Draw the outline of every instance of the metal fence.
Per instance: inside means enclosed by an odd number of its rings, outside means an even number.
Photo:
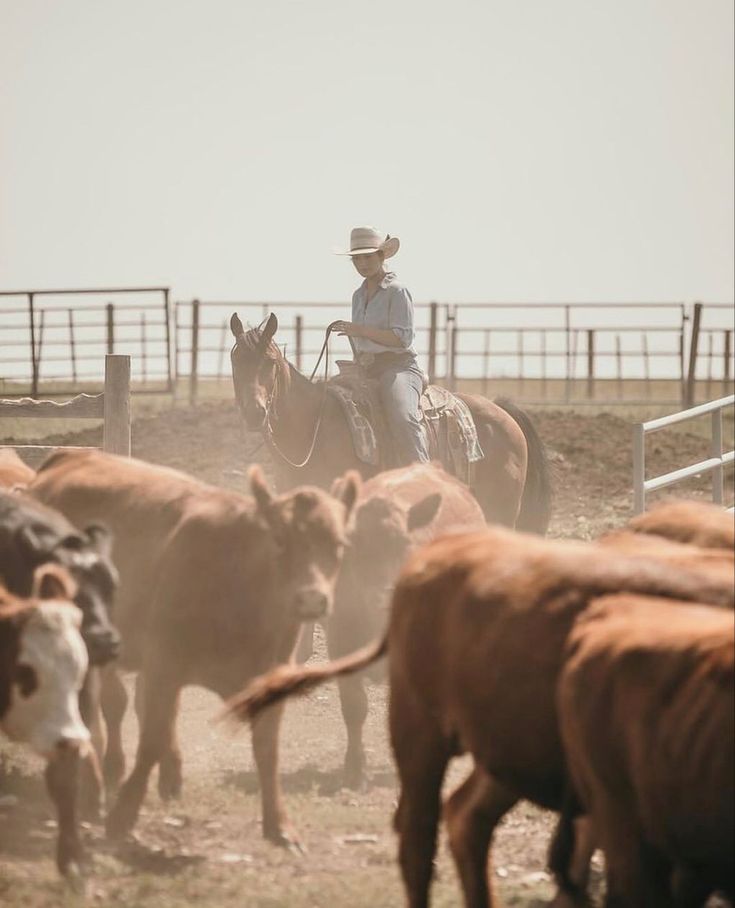
[[[635,303],[416,303],[415,305],[416,345],[421,362],[432,378],[453,388],[468,383],[485,394],[507,389],[527,403],[640,403],[655,399],[659,403],[684,403],[729,393],[733,371],[733,304]],[[229,377],[230,314],[237,310],[244,322],[256,325],[273,310],[281,322],[276,339],[299,370],[312,369],[328,323],[348,312],[348,304],[331,302],[258,302],[194,300],[171,303],[169,288],[124,287],[112,289],[0,292],[0,391],[7,396],[22,394],[64,395],[102,380],[97,374],[104,353],[121,352],[132,355],[134,391],[176,391],[186,382],[190,399],[195,401],[201,381]],[[333,338],[332,361],[351,356],[345,339]]]

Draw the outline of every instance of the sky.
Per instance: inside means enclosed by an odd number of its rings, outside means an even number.
[[[266,0],[0,0],[0,289],[164,284],[179,298],[279,301],[348,300],[358,280],[347,259],[333,256],[333,246],[347,246],[351,226],[368,223],[402,239],[394,266],[417,300],[488,301],[732,300],[734,279],[733,0],[456,0],[450,3],[431,0]]]

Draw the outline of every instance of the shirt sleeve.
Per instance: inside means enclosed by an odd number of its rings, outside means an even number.
[[[393,287],[391,293],[389,313],[389,328],[396,336],[404,348],[410,347],[414,338],[413,311],[413,303],[409,291],[404,287]]]

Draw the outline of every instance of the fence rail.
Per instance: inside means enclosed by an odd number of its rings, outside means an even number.
[[[695,396],[729,393],[733,374],[732,304],[639,303],[416,303],[416,348],[431,378],[452,387],[469,380],[489,394],[493,381],[516,382],[515,395],[529,403],[638,403],[649,402],[693,404]],[[134,355],[136,391],[175,391],[181,379],[187,380],[189,400],[196,401],[201,379],[224,379],[229,371],[229,315],[235,310],[255,325],[273,310],[281,322],[277,338],[299,370],[310,370],[320,349],[325,326],[347,307],[340,302],[274,303],[203,300],[171,302],[168,287],[0,292],[0,379],[6,379],[5,396],[25,392],[37,397],[41,383],[45,394],[65,395],[100,378],[94,367],[104,352],[125,352]],[[335,339],[335,358],[350,355],[345,341]],[[15,298],[25,299],[24,306],[5,305]],[[86,302],[95,293],[95,303]]]
[[[633,469],[634,513],[638,514],[645,510],[646,497],[647,493],[672,485],[686,478],[708,472],[712,472],[712,495],[714,503],[723,504],[724,495],[723,470],[724,466],[735,462],[735,451],[723,452],[722,414],[725,408],[735,403],[735,395],[730,395],[725,397],[666,416],[634,425],[633,430]],[[645,479],[645,440],[647,435],[679,423],[691,420],[707,414],[711,414],[711,440],[710,457],[704,460],[650,479]]]

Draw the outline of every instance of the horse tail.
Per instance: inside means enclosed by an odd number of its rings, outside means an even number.
[[[255,679],[242,691],[231,698],[226,704],[224,716],[237,718],[242,721],[254,720],[265,708],[291,696],[304,694],[334,677],[355,672],[370,665],[386,654],[388,649],[387,633],[381,638],[353,653],[323,665],[307,666],[290,664],[281,666]]]
[[[527,413],[506,398],[498,398],[493,402],[510,415],[520,427],[526,440],[527,450],[527,472],[516,529],[545,535],[550,521],[552,496],[550,467],[546,449],[533,423]]]

